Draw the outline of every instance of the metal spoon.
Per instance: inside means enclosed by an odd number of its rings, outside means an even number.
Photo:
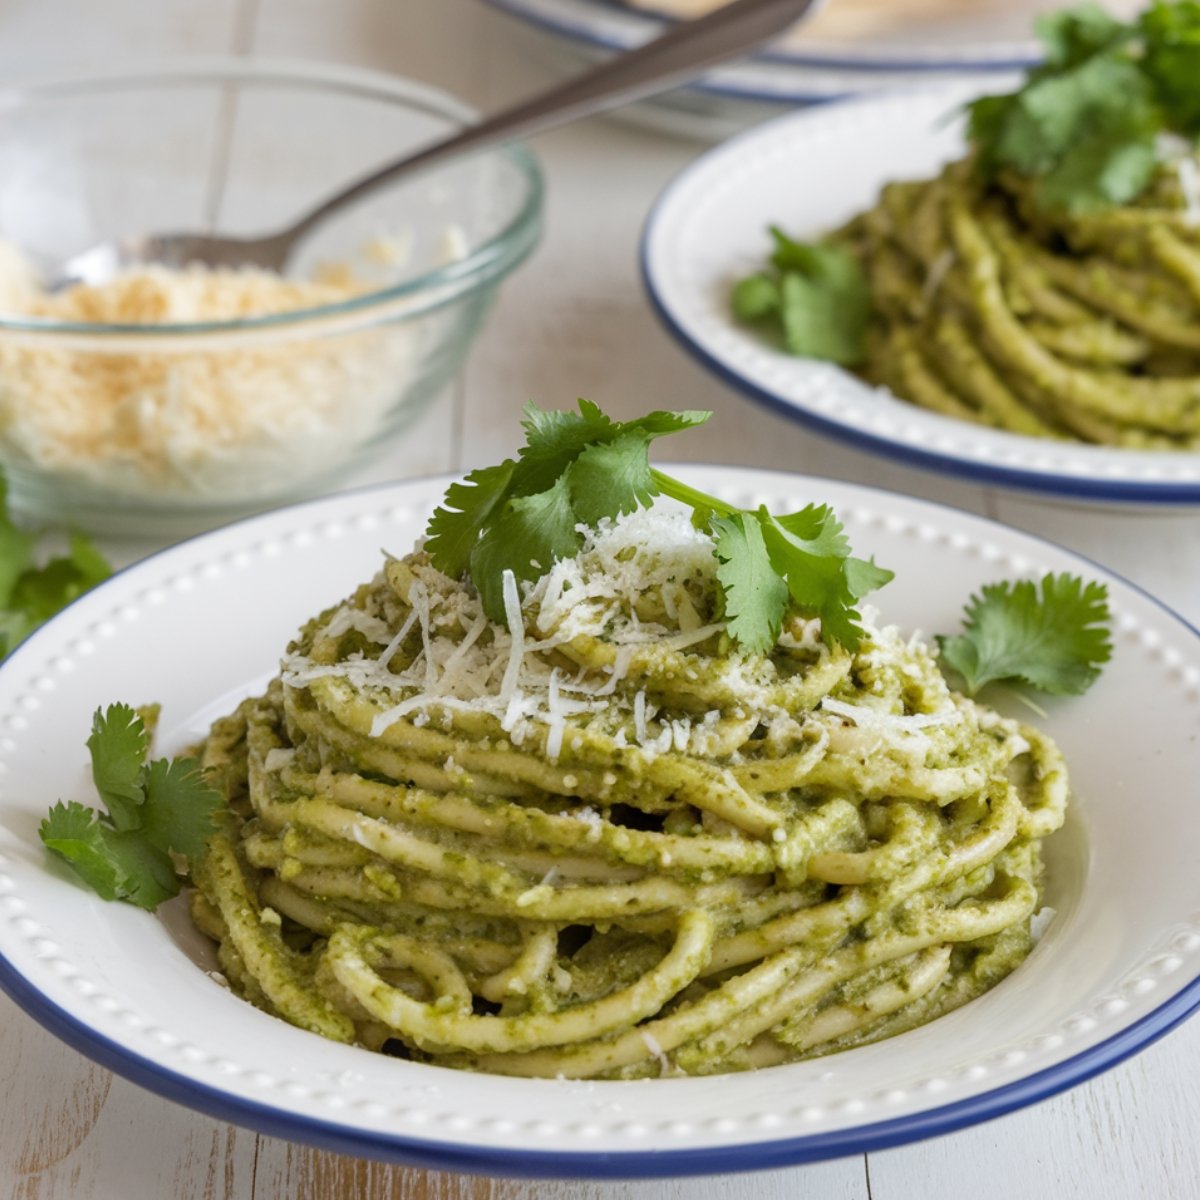
[[[55,290],[78,282],[99,283],[125,268],[147,264],[177,267],[195,263],[213,267],[251,266],[281,272],[298,243],[324,219],[375,190],[453,156],[499,142],[519,139],[653,94],[724,61],[749,52],[789,26],[810,8],[816,0],[738,0],[704,17],[677,25],[656,39],[481,121],[454,135],[360,178],[304,215],[286,229],[255,238],[235,238],[192,233],[132,235],[101,242],[65,261],[50,286]]]

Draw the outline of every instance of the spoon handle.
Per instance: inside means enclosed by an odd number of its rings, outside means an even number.
[[[452,156],[501,141],[516,140],[651,95],[719,63],[751,51],[792,24],[809,9],[816,0],[737,0],[701,18],[680,23],[649,43],[611,59],[571,79],[489,117],[455,135],[375,171],[349,185],[298,220],[279,240],[293,241],[336,210],[406,174]]]

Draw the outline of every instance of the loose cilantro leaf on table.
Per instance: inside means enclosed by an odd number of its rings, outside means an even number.
[[[730,634],[744,649],[765,653],[776,641],[789,606],[821,619],[824,638],[854,649],[861,637],[856,601],[893,578],[890,572],[852,556],[841,525],[827,507],[811,505],[798,513],[776,517],[765,510],[740,510],[649,466],[649,445],[655,438],[701,425],[711,414],[704,412],[656,412],[632,421],[614,422],[595,405],[581,399],[578,412],[544,412],[529,404],[525,411],[526,444],[515,459],[470,473],[464,482],[452,485],[428,525],[426,547],[436,568],[455,578],[469,572],[489,618],[504,622],[503,576],[509,570],[517,581],[535,579],[559,559],[572,557],[583,544],[580,527],[628,513],[661,494],[691,507],[695,526],[712,532]]]
[[[221,793],[206,782],[197,761],[190,758],[145,762],[149,740],[142,717],[127,705],[116,704],[94,715],[92,733],[88,740],[94,783],[109,812],[101,813],[74,801],[56,804],[38,828],[42,841],[104,899],[127,901],[149,910],[180,892],[180,882],[172,855],[196,858],[215,829],[215,814],[225,801]]]
[[[43,567],[36,564],[36,537],[14,525],[8,515],[6,482],[0,474],[0,657],[4,656],[39,626],[75,599],[112,574],[109,564],[88,539],[80,534],[71,534],[67,555],[50,559]]]
[[[1035,27],[1045,47],[1044,61],[1015,93],[983,97],[968,106],[969,132],[982,173],[990,178],[1007,169],[1034,180],[1036,197],[1045,207],[1082,214],[1133,201],[1147,188],[1158,166],[1157,144],[1164,133],[1193,138],[1200,132],[1200,2],[1157,0],[1133,23],[1122,23],[1092,3],[1043,17]]]
[[[808,244],[795,241],[774,226],[770,231],[775,243],[769,271],[745,278],[734,287],[732,303],[735,316],[744,322],[762,324],[781,333],[788,350],[797,355],[828,360],[850,367],[862,361],[865,354],[865,337],[871,313],[870,289],[860,264],[850,250],[834,244]]]
[[[1097,679],[1100,666],[1109,660],[1112,650],[1108,627],[1110,619],[1106,586],[1067,574],[1047,574],[1039,587],[1031,581],[985,585],[966,607],[963,634],[938,637],[942,661],[961,676],[968,693],[973,696],[989,682],[1015,680],[1052,695],[1081,694]]]

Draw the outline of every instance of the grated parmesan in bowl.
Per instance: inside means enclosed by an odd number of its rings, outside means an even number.
[[[512,146],[447,167],[322,226],[302,250],[296,278],[255,269],[137,268],[98,284],[46,291],[34,264],[56,264],[88,244],[124,233],[182,226],[174,193],[204,192],[204,156],[195,156],[196,179],[184,178],[170,148],[190,136],[191,108],[176,101],[183,87],[202,97],[240,96],[230,193],[266,229],[310,204],[332,180],[377,164],[382,150],[344,136],[348,118],[374,120],[389,155],[461,125],[471,114],[450,98],[421,86],[367,72],[234,62],[130,78],[128,96],[109,78],[69,83],[69,102],[50,85],[23,90],[20,102],[0,111],[0,155],[33,153],[29,129],[38,129],[36,169],[57,185],[40,203],[24,178],[19,189],[0,179],[0,322],[0,455],[14,509],[98,532],[174,535],[321,491],[380,452],[427,405],[461,364],[501,279],[524,259],[537,240],[541,203],[540,174],[529,154]],[[90,144],[110,150],[80,170],[78,129],[88,127]],[[65,125],[62,142],[41,135],[56,120]],[[162,86],[161,105],[145,103],[152,89]],[[162,131],[163,167],[152,159]]]
[[[284,471],[305,477],[323,473],[380,426],[420,353],[420,338],[411,331],[390,328],[281,341],[261,347],[236,346],[171,353],[59,347],[39,340],[0,339],[0,451],[8,463],[67,480],[89,481],[131,498],[219,498],[232,489],[246,501],[273,493]],[[19,282],[27,274],[14,251],[0,252],[0,286],[5,315],[112,325],[223,322],[339,303],[363,292],[362,285],[294,281],[259,270],[153,269],[124,273],[99,286],[77,286],[55,295]]]

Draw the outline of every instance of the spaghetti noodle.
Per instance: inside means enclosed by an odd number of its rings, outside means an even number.
[[[880,1039],[934,1018],[979,995],[1014,968],[1031,947],[1030,917],[1039,904],[1042,839],[1062,823],[1068,783],[1058,752],[1047,738],[951,691],[924,646],[870,623],[856,652],[823,644],[817,623],[792,615],[769,655],[734,650],[723,624],[711,538],[662,506],[599,525],[580,553],[522,589],[506,574],[507,629],[486,619],[473,588],[438,573],[422,551],[387,563],[381,575],[304,627],[267,692],[216,724],[204,748],[204,765],[230,797],[227,824],[195,867],[194,919],[218,941],[221,966],[240,995],[287,1020],[328,1037],[447,1066],[531,1076],[615,1077],[728,1071],[782,1062]]]
[[[1200,191],[1194,158],[1184,156],[1174,169],[1161,169],[1150,189],[1133,205],[1074,215],[1036,204],[1031,182],[1009,173],[987,187],[979,181],[971,159],[952,164],[935,180],[888,184],[877,205],[834,236],[855,251],[869,280],[875,313],[861,373],[901,398],[948,416],[1022,434],[1146,450],[1194,450],[1200,443]]]

